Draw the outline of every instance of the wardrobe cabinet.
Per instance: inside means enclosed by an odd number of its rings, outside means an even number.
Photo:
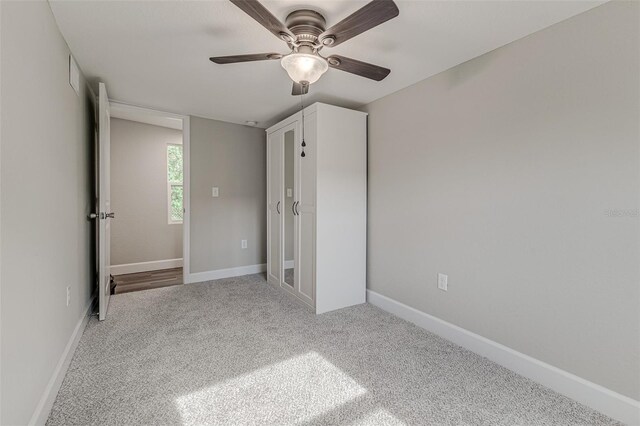
[[[366,113],[320,103],[316,103],[267,129],[267,279],[270,284],[288,292],[309,306],[318,314],[366,302]]]

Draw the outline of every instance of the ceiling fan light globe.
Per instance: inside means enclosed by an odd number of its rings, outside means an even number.
[[[293,53],[282,58],[281,63],[282,67],[286,70],[289,76],[294,82],[302,84],[304,82],[311,84],[317,81],[328,69],[328,64],[326,60],[318,55],[303,53]]]

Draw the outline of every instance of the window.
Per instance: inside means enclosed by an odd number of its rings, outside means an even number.
[[[177,224],[183,222],[183,153],[181,145],[169,144],[167,147],[167,166],[168,210],[168,220],[169,224]]]

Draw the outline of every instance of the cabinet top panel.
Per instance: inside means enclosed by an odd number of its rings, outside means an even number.
[[[304,112],[307,116],[319,110],[326,108],[336,110],[342,110],[359,113],[365,116],[368,115],[367,113],[360,111],[336,106],[320,102],[316,102],[304,108]],[[301,120],[302,113],[303,112],[299,111],[277,123],[270,127],[266,129],[266,133],[269,134],[293,122]]]

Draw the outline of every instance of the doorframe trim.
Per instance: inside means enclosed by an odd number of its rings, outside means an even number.
[[[183,248],[182,252],[183,266],[183,283],[189,282],[190,272],[190,116],[182,116],[183,147]]]
[[[161,111],[157,110],[129,104],[115,100],[110,100],[111,117],[123,119],[136,122],[148,124],[180,130],[184,130],[184,115]]]
[[[130,104],[116,100],[110,100],[110,106],[112,110],[112,117],[126,119],[132,121],[177,129],[182,131],[183,163],[183,206],[184,210],[183,223],[183,247],[182,251],[183,267],[183,282],[188,284],[190,275],[190,159],[190,116],[168,112]]]

